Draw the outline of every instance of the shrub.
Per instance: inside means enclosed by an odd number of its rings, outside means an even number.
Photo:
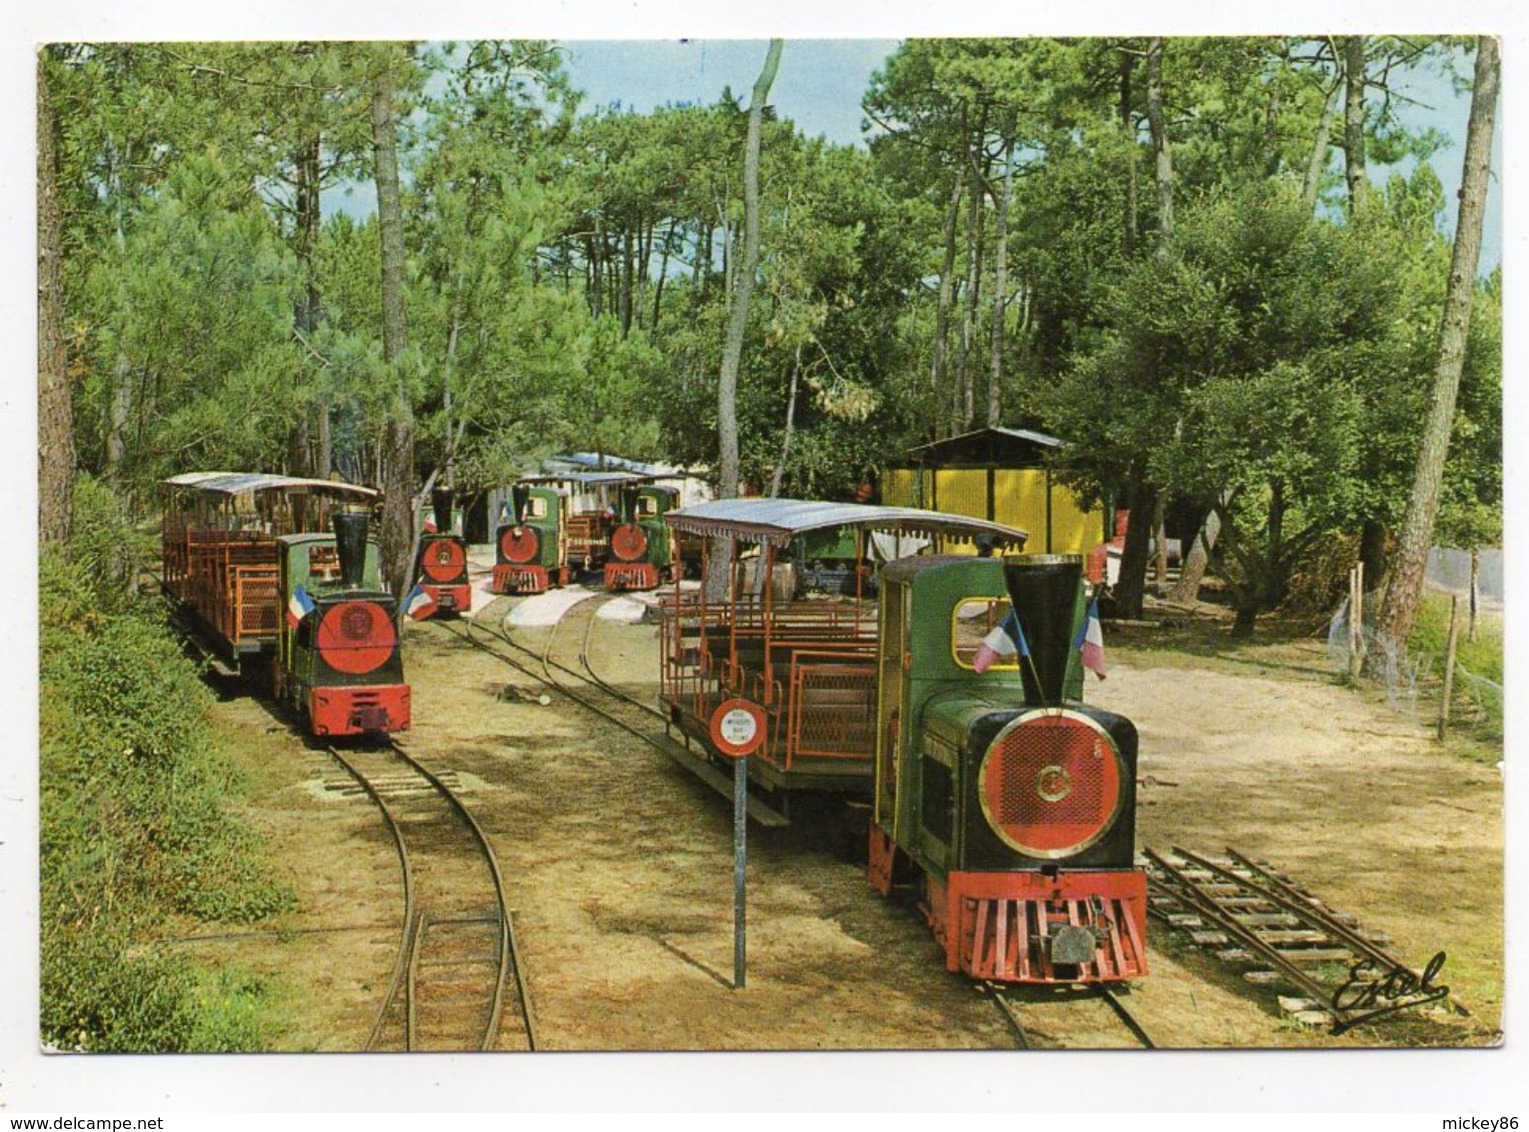
[[[206,920],[252,921],[292,905],[293,893],[273,877],[258,837],[226,811],[238,783],[217,749],[206,713],[213,699],[170,631],[156,603],[140,599],[128,588],[135,571],[117,551],[132,544],[124,516],[98,484],[76,496],[98,520],[94,526],[76,517],[77,541],[63,554],[46,549],[40,562],[41,668],[40,696],[42,1027],[44,1039],[62,1048],[158,1052],[168,1050],[258,1048],[258,983],[230,984],[155,950],[154,941],[171,915],[187,914]]]

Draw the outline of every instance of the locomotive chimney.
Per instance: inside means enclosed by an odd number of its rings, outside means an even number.
[[[1027,703],[1057,704],[1063,700],[1065,678],[1072,645],[1074,608],[1084,560],[1078,555],[1029,555],[1004,558],[1005,584],[1025,637],[1030,654],[1030,660],[1020,659],[1020,669]]]
[[[346,588],[355,589],[360,587],[364,572],[366,549],[369,530],[369,513],[362,508],[350,509],[337,510],[332,517],[342,582]]]
[[[452,532],[453,526],[453,491],[448,488],[437,488],[432,491],[432,504],[436,531],[443,534]]]
[[[518,527],[524,524],[529,504],[531,489],[529,485],[516,483],[512,486],[511,490],[514,519],[514,525]]]

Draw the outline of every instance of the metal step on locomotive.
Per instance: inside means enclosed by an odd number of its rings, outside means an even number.
[[[345,483],[258,473],[186,473],[163,482],[162,585],[177,622],[217,668],[274,690],[279,700],[297,710],[310,733],[333,736],[400,731],[410,726],[410,687],[405,683],[395,618],[396,602],[380,581],[376,548],[367,541],[370,512],[381,496],[373,489]]]

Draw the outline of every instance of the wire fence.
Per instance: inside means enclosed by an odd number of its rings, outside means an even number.
[[[1361,621],[1357,633],[1350,633],[1350,601],[1345,598],[1328,625],[1327,656],[1338,672],[1355,672],[1352,653],[1355,641],[1362,652],[1363,665],[1359,666],[1364,678],[1384,688],[1389,706],[1415,724],[1432,721],[1440,710],[1445,681],[1445,656],[1431,652],[1409,653],[1402,643]],[[1504,697],[1502,685],[1468,670],[1456,659],[1449,718],[1460,725],[1473,727],[1486,737],[1503,737]]]

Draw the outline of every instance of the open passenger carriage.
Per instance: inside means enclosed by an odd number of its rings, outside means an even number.
[[[219,662],[236,671],[258,661],[262,667],[274,656],[284,601],[279,592],[278,536],[327,530],[333,511],[345,506],[372,507],[380,497],[376,490],[347,483],[259,473],[206,472],[181,474],[163,481],[162,584],[166,595],[200,640],[206,642]],[[332,544],[314,566],[338,576],[338,558]]]
[[[710,578],[715,556],[725,555],[726,594],[708,599],[704,580],[700,590],[675,590],[661,602],[661,705],[671,724],[715,759],[721,755],[712,737],[713,717],[723,703],[741,698],[757,706],[765,722],[765,741],[748,761],[751,780],[770,795],[787,796],[794,791],[827,791],[869,797],[876,745],[878,615],[868,570],[855,569],[841,593],[798,597],[801,542],[828,534],[853,546],[849,561],[873,563],[964,549],[967,554],[1022,550],[1027,532],[986,521],[910,508],[759,498],[713,501],[666,514],[665,521],[674,533],[702,540],[702,578]]]

